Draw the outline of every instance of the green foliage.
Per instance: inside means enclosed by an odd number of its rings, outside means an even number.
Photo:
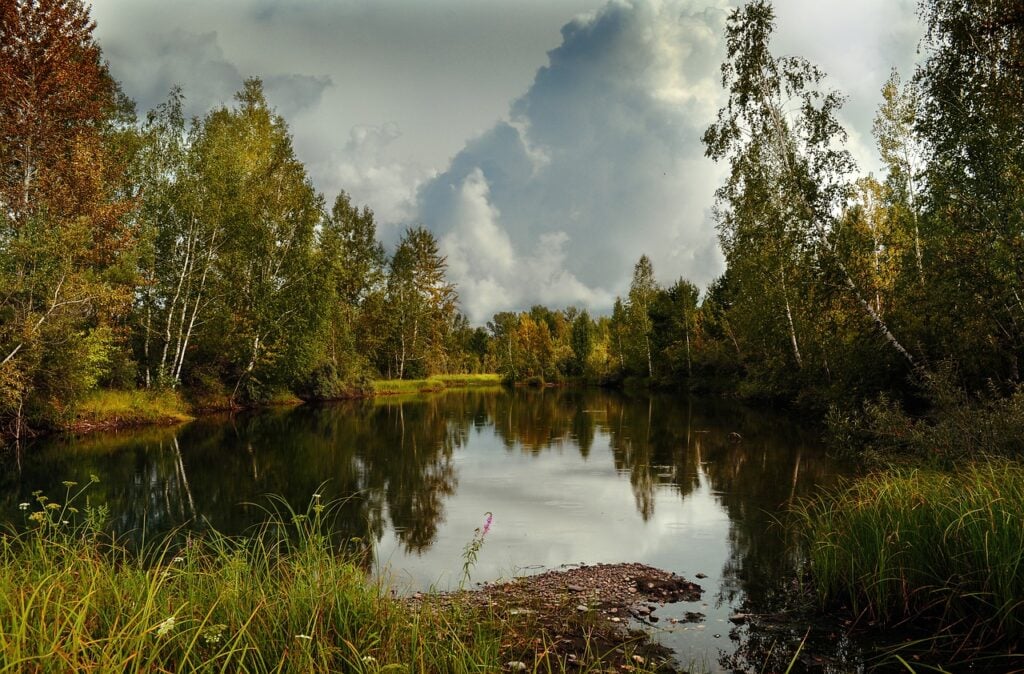
[[[986,457],[1024,459],[1024,390],[1015,385],[1007,394],[991,384],[987,390],[971,395],[960,385],[951,366],[947,364],[924,376],[918,384],[926,412],[921,416],[911,416],[894,400],[883,394],[865,403],[859,413],[845,412],[835,407],[827,419],[835,445],[851,451],[863,450],[870,459],[912,456],[937,466],[952,468],[964,461]]]
[[[1018,638],[1024,631],[1024,576],[1019,572],[1024,562],[1024,471],[1019,464],[996,461],[966,464],[953,473],[910,470],[879,472],[798,506],[793,523],[808,557],[817,593],[825,603],[850,602],[854,612],[889,624],[911,616],[938,619],[934,634],[944,633],[957,640],[967,635],[977,643],[1002,638]]]

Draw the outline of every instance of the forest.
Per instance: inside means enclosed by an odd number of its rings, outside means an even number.
[[[466,321],[434,234],[411,225],[391,252],[378,241],[373,212],[341,192],[331,200],[317,192],[292,146],[287,122],[268,104],[259,79],[248,79],[231,104],[190,120],[183,115],[186,92],[174,88],[159,107],[140,116],[106,68],[87,8],[80,2],[15,3],[3,18],[0,68],[0,199],[4,206],[0,253],[0,418],[7,436],[61,427],[92,392],[110,390],[173,391],[200,408],[253,406],[284,396],[321,400],[366,394],[375,378],[406,379],[436,374],[498,372],[507,382],[662,386],[797,406],[827,417],[835,434],[849,444],[932,442],[950,413],[1024,427],[1024,417],[1006,413],[1018,406],[1024,308],[1020,288],[1024,271],[1023,15],[1013,3],[962,3],[928,0],[919,9],[926,29],[918,71],[906,77],[894,70],[881,90],[873,130],[884,175],[859,174],[837,115],[845,98],[827,87],[826,75],[806,59],[771,54],[774,11],[767,2],[752,2],[729,18],[721,80],[728,101],[703,135],[707,155],[730,169],[714,208],[727,271],[703,290],[684,278],[664,287],[646,255],[637,260],[630,288],[606,317],[574,307],[497,313],[485,328]],[[966,451],[1016,444],[1016,433],[994,431],[955,439]]]

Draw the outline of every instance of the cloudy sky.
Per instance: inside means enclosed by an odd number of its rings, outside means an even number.
[[[463,311],[478,324],[497,311],[525,308],[535,303],[584,306],[602,313],[627,289],[635,260],[644,252],[652,258],[658,279],[667,285],[682,275],[703,286],[723,270],[710,209],[724,169],[704,158],[700,137],[724,99],[719,84],[724,19],[736,0],[198,0],[93,0],[98,37],[115,76],[143,113],[164,99],[173,83],[184,87],[190,113],[198,115],[230,100],[246,76],[263,77],[269,100],[288,121],[300,157],[329,202],[341,188],[376,212],[381,240],[392,245],[407,225],[421,222],[436,233],[460,293]],[[912,72],[920,32],[913,0],[777,0],[776,53],[805,56],[829,73],[831,85],[850,96],[842,115],[863,172],[877,167],[870,131],[881,87],[893,66],[906,76]]]

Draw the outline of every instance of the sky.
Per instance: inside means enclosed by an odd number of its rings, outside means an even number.
[[[142,115],[165,99],[173,84],[183,86],[189,114],[200,116],[219,105],[228,105],[246,77],[262,77],[269,101],[288,122],[297,154],[330,204],[340,189],[375,212],[380,240],[392,247],[408,226],[422,224],[435,233],[459,292],[462,311],[477,325],[499,311],[524,309],[538,302],[555,308],[572,305],[607,314],[616,296],[626,294],[637,258],[649,255],[658,280],[667,286],[682,276],[703,287],[724,270],[711,208],[726,169],[705,158],[700,138],[724,101],[718,73],[724,55],[723,26],[736,0],[127,0],[93,0],[96,35],[112,71]],[[849,96],[840,116],[862,173],[879,169],[870,129],[882,86],[894,66],[906,78],[912,75],[921,31],[912,0],[776,0],[775,54],[804,56],[829,74],[829,85]]]

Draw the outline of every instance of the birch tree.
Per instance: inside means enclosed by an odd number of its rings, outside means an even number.
[[[846,135],[835,116],[844,99],[835,92],[821,89],[825,74],[804,59],[795,57],[774,58],[769,50],[769,40],[774,27],[774,11],[766,0],[756,0],[732,12],[726,30],[727,58],[722,67],[722,83],[729,95],[728,104],[719,111],[718,119],[704,134],[707,155],[716,160],[728,159],[731,171],[727,183],[718,192],[718,214],[723,246],[730,267],[748,256],[757,256],[760,242],[776,242],[778,247],[765,262],[775,277],[763,277],[764,294],[779,297],[796,367],[804,366],[792,298],[792,270],[804,276],[833,274],[879,335],[913,369],[917,362],[876,310],[842,258],[835,254],[835,236],[851,193],[849,177],[856,166],[844,146]]]
[[[432,362],[444,357],[445,331],[450,325],[456,304],[455,287],[444,278],[447,267],[446,259],[439,253],[436,238],[423,227],[407,228],[390,262],[387,291],[391,311],[392,337],[392,359],[395,365],[394,372],[398,378],[405,378],[410,372],[411,364],[419,374],[429,373]]]
[[[201,191],[201,209],[210,231],[219,232],[220,242],[199,251],[201,261],[216,251],[212,266],[216,276],[216,320],[206,339],[207,356],[222,364],[227,381],[233,381],[231,399],[259,400],[307,368],[319,301],[315,284],[314,232],[323,212],[322,200],[313,188],[301,162],[295,157],[286,123],[268,107],[259,79],[250,79],[236,96],[237,107],[216,109],[204,120],[202,136],[197,145],[198,160],[197,177]]]

